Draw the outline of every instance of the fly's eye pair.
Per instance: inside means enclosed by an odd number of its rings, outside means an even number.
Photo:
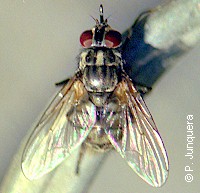
[[[106,32],[104,40],[105,44],[105,47],[111,48],[115,48],[119,46],[120,46],[122,38],[120,33],[118,31],[112,30],[108,30],[110,31]],[[88,30],[84,32],[83,32],[80,37],[80,42],[83,47],[88,48],[92,46],[93,35],[92,30]]]

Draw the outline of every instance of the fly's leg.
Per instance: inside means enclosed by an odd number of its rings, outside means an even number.
[[[68,78],[60,82],[54,84],[57,86],[62,86],[68,83],[70,79]]]
[[[81,145],[79,154],[77,163],[76,168],[76,174],[78,175],[80,171],[80,165],[84,155],[86,148],[84,143],[81,144],[83,145]]]
[[[136,81],[132,81],[134,85],[140,94],[143,95],[148,94],[152,89],[152,87],[149,87],[143,84],[135,82]]]

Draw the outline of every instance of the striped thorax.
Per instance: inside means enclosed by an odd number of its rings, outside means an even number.
[[[116,49],[102,48],[95,47],[93,48],[85,49],[81,54],[80,62],[79,64],[79,68],[83,75],[83,82],[87,91],[89,92],[92,102],[97,106],[102,106],[105,102],[106,98],[110,95],[108,94],[113,91],[120,80],[120,76],[122,68],[121,54]]]

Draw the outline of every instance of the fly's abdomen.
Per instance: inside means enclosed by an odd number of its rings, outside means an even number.
[[[91,66],[86,66],[83,73],[83,82],[88,92],[112,92],[117,84],[118,82],[118,70],[117,66],[108,66],[104,65],[100,66],[93,65]]]

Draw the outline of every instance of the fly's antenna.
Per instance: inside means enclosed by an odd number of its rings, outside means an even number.
[[[99,9],[100,15],[100,23],[101,25],[104,21],[103,12],[103,5],[101,4]]]

